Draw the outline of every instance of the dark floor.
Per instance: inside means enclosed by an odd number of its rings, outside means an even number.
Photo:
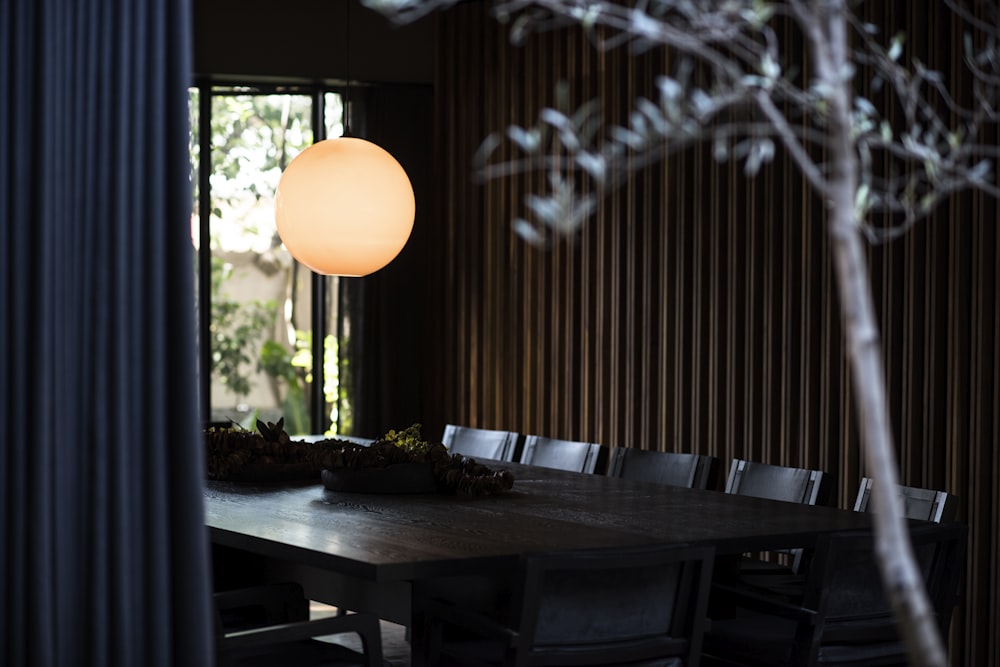
[[[384,621],[381,622],[383,658],[394,667],[410,667],[410,647],[406,637],[406,627]],[[313,602],[310,611],[311,617],[316,618],[328,614],[336,613],[336,608]],[[329,640],[360,650],[360,641],[354,635],[345,635],[331,638]]]
[[[383,656],[385,660],[391,663],[392,667],[410,667],[410,647],[409,643],[406,639],[406,627],[382,621]]]

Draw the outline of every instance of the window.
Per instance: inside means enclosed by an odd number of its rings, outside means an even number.
[[[350,400],[341,390],[346,365],[341,360],[349,338],[350,322],[338,277],[318,276],[292,258],[277,236],[274,219],[274,194],[283,168],[313,141],[343,134],[343,103],[338,90],[289,86],[227,86],[205,83],[191,89],[191,157],[194,200],[191,230],[196,259],[199,313],[200,383],[202,414],[206,422],[236,422],[252,429],[257,419],[274,422],[283,417],[287,433],[351,433]]]

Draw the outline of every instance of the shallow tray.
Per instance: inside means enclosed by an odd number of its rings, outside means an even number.
[[[407,494],[417,494],[436,493],[438,489],[433,473],[433,463],[399,463],[380,468],[345,468],[323,469],[321,473],[322,483],[327,490],[333,491],[359,493]]]
[[[218,478],[221,481],[246,482],[256,483],[265,482],[291,482],[316,480],[316,471],[313,466],[301,463],[283,464],[266,464],[250,463],[240,470]]]

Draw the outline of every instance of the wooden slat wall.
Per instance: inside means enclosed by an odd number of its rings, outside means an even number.
[[[513,234],[511,220],[524,213],[522,194],[541,183],[540,175],[473,183],[471,159],[483,137],[512,123],[531,123],[540,108],[553,105],[557,81],[568,81],[574,105],[600,95],[610,120],[624,122],[632,97],[648,92],[654,75],[670,68],[667,55],[631,58],[623,52],[598,53],[572,33],[546,34],[516,49],[476,2],[448,11],[438,19],[436,219],[441,223],[431,234],[430,281],[439,297],[428,314],[426,426],[433,430],[448,422],[643,448],[714,454],[725,464],[734,457],[825,469],[836,478],[836,503],[849,508],[864,470],[858,447],[822,208],[795,169],[781,158],[754,179],[746,180],[737,164],[717,165],[705,151],[688,153],[640,173],[610,197],[577,240],[545,251],[526,245]],[[1000,529],[1000,369],[996,333],[1000,324],[999,236],[997,202],[977,195],[958,197],[899,241],[871,249],[872,276],[883,329],[888,384],[903,483],[945,489],[962,497],[959,519],[971,526],[966,592],[954,620],[951,642],[953,665],[1000,665]],[[874,3],[878,21],[907,31],[909,45],[931,61],[961,43],[960,34],[935,2],[919,12],[909,3]]]

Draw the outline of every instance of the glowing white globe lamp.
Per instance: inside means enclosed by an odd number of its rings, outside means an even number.
[[[277,186],[275,208],[277,232],[294,258],[318,274],[345,276],[364,276],[382,268],[398,255],[406,243],[412,230],[415,213],[415,200],[411,183],[402,167],[388,152],[373,143],[355,137],[341,137],[317,142],[296,156],[284,171]]]

